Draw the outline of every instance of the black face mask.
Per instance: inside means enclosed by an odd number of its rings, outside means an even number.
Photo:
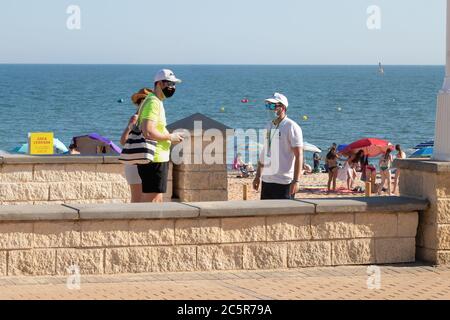
[[[172,97],[174,94],[176,90],[175,88],[167,87],[163,89],[162,90],[162,91],[165,97],[168,98]]]

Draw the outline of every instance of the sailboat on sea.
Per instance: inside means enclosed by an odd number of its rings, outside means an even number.
[[[384,74],[384,69],[381,63],[382,62],[379,62],[379,66],[378,73],[382,75]]]

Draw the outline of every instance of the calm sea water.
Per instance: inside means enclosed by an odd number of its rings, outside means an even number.
[[[123,129],[134,110],[129,98],[134,91],[145,86],[152,86],[153,75],[162,67],[170,67],[182,81],[174,97],[165,103],[167,119],[169,123],[198,112],[202,113],[234,128],[263,128],[268,118],[264,106],[264,99],[276,91],[284,93],[290,100],[288,116],[297,121],[302,127],[305,140],[325,149],[332,143],[348,143],[363,137],[378,137],[402,144],[406,150],[419,143],[433,138],[437,93],[441,86],[444,76],[444,66],[386,66],[384,75],[378,75],[378,66],[194,66],[118,65],[0,65],[0,148],[7,151],[27,141],[27,133],[33,131],[53,131],[67,146],[73,136],[96,132],[117,142]],[[245,97],[251,102],[245,104],[240,102]],[[124,99],[124,103],[118,103],[118,99]]]

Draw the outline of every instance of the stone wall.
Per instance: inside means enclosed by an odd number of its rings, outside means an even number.
[[[0,206],[0,276],[29,275],[63,275],[68,273],[67,268],[74,264],[80,267],[81,274],[101,274],[155,272],[274,269],[322,266],[415,262],[415,242],[418,220],[418,210],[423,210],[427,205],[426,201],[403,198],[315,200],[306,202],[291,200],[144,204],[91,205],[87,204],[42,206]]]
[[[0,205],[35,204],[110,203],[125,203],[130,201],[130,191],[124,175],[124,166],[117,161],[117,157],[56,156],[48,157],[13,156],[3,156],[0,160]],[[164,201],[171,201],[172,193],[172,174],[170,170],[168,185],[168,191],[164,196]]]
[[[419,259],[437,264],[450,264],[450,163],[419,160],[404,160],[396,162],[397,167],[401,168],[401,177],[399,186],[400,194],[403,195],[426,199],[430,202],[430,207],[426,210],[420,212],[419,227],[417,238],[417,255]]]

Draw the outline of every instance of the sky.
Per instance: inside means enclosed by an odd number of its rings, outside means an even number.
[[[445,64],[445,0],[247,0],[174,0],[168,1],[136,0],[0,0],[0,63],[139,64],[230,64],[371,65],[380,61],[387,65],[441,65]],[[368,6],[376,5],[380,10],[379,29],[368,29],[367,22],[373,14],[367,12]],[[67,20],[73,22],[74,16],[66,11],[71,4],[80,8],[80,29],[68,29]]]

